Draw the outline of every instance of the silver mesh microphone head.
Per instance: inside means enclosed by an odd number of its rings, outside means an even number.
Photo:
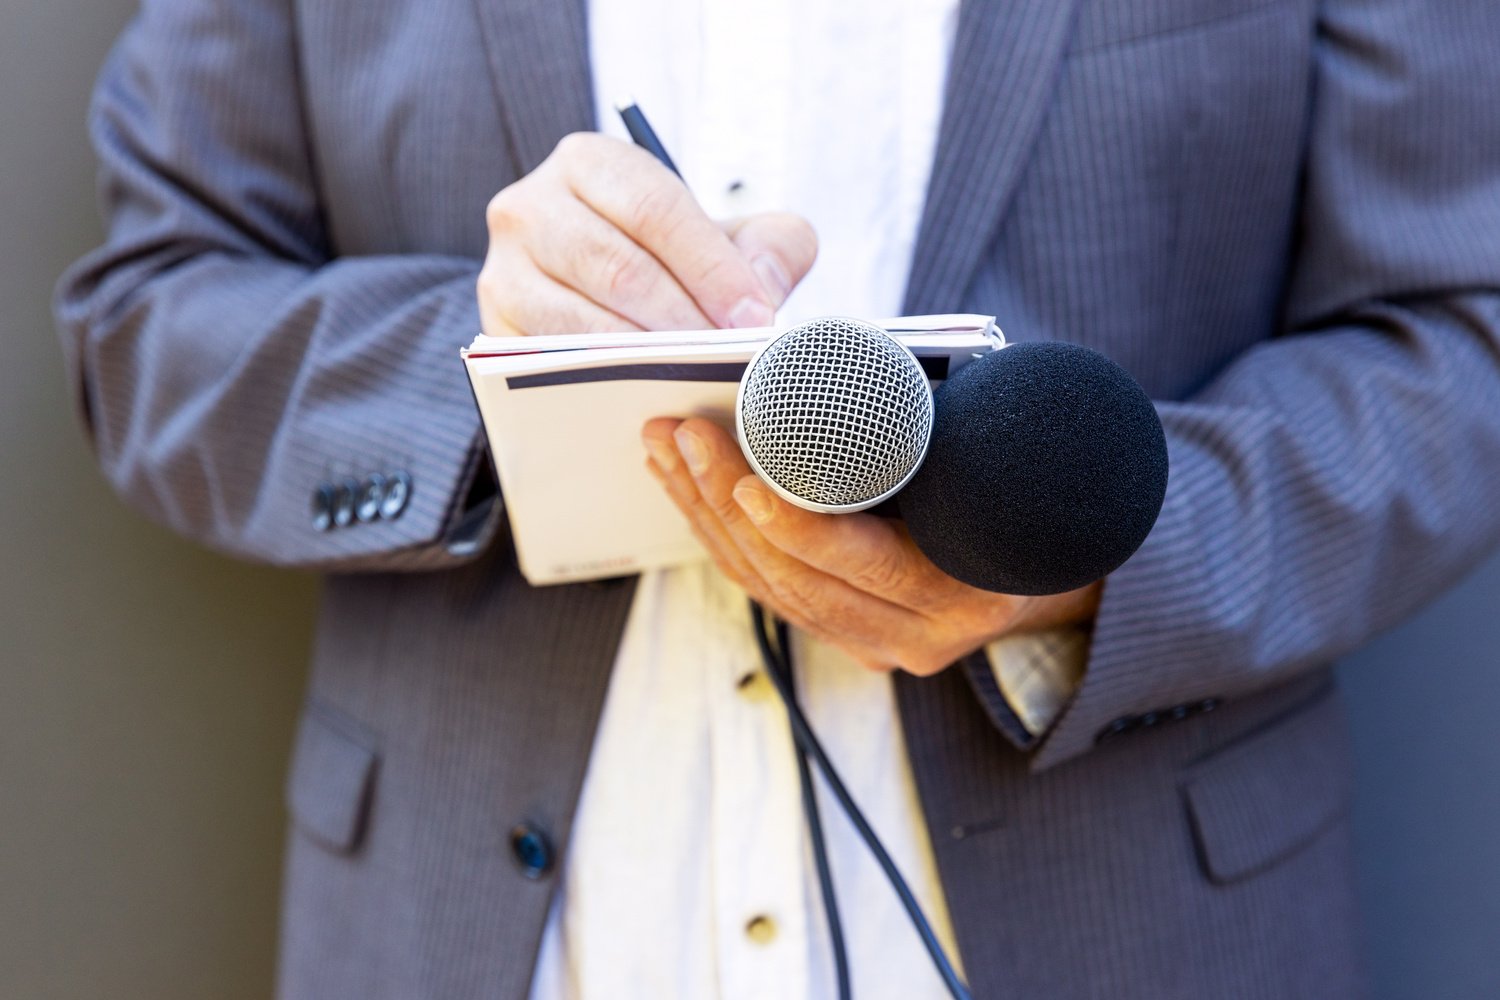
[[[742,450],[755,472],[783,498],[806,509],[829,513],[852,512],[872,507],[898,492],[919,468],[929,445],[934,413],[931,387],[914,354],[885,330],[860,320],[833,317],[816,319],[787,330],[770,341],[750,362],[740,383],[737,404],[737,427]]]

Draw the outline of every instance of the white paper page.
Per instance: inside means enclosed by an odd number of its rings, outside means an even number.
[[[759,344],[787,328],[781,327],[716,330],[549,335],[529,337],[502,337],[476,336],[466,353],[486,355],[506,355],[605,348],[630,348],[660,346],[684,348],[708,344],[742,343]],[[994,325],[993,317],[974,314],[945,314],[919,317],[898,317],[877,321],[876,325],[894,334],[928,335],[982,331]]]

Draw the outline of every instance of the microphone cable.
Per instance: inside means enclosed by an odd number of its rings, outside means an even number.
[[[754,635],[768,674],[787,711],[792,735],[798,754],[803,803],[813,841],[814,853],[839,976],[839,997],[843,1000],[850,998],[847,960],[822,830],[807,764],[808,757],[817,765],[837,802],[879,865],[906,912],[953,1000],[971,1000],[969,989],[956,972],[904,878],[853,799],[802,712],[792,685],[792,667],[788,630],[784,622],[776,622],[780,653],[772,645],[766,624],[764,609],[752,599],[749,604]]]
[[[838,1000],[851,1000],[852,993],[847,954],[824,834],[807,754],[801,743],[793,739],[797,759],[803,811],[809,831],[835,966]],[[764,609],[752,601],[751,609],[757,640],[765,666],[783,699],[795,700],[789,631],[785,622],[775,618],[776,646],[773,652],[766,630]]]

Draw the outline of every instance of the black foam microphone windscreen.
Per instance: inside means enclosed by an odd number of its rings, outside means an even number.
[[[944,383],[935,394],[935,423],[925,462],[898,496],[899,509],[916,544],[942,570],[967,584],[991,591],[1021,595],[1057,594],[1100,580],[1125,562],[1142,544],[1161,510],[1168,478],[1168,456],[1163,428],[1148,395],[1122,368],[1094,350],[1059,342],[1017,343],[967,364]]]

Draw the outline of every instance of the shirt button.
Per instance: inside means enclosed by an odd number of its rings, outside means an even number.
[[[766,700],[772,692],[772,686],[764,671],[756,670],[743,674],[736,683],[738,693],[749,701],[758,702]]]
[[[777,928],[773,919],[764,915],[756,915],[746,923],[745,932],[748,938],[753,942],[760,945],[767,945],[773,941],[777,932]]]
[[[1114,720],[1096,735],[1095,742],[1102,743],[1127,733],[1139,725],[1139,719],[1134,716],[1126,716]]]

